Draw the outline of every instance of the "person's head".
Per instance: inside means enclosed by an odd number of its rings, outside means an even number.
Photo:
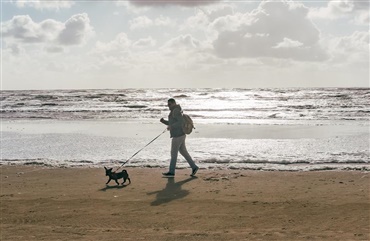
[[[171,109],[174,105],[175,107],[176,103],[175,99],[171,98],[169,99],[168,100],[168,107]]]

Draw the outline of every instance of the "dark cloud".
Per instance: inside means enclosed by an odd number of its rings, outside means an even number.
[[[229,23],[234,29],[225,30],[220,31],[218,37],[213,43],[215,52],[219,57],[226,58],[238,58],[242,57],[251,58],[264,57],[285,58],[303,61],[322,61],[329,57],[319,45],[320,35],[319,31],[315,26],[307,17],[308,9],[302,5],[292,3],[283,1],[279,2],[266,1],[260,4],[259,8],[251,14],[240,19],[238,23]]]
[[[369,1],[365,1],[355,0],[357,1],[353,1],[355,11],[356,10],[364,10],[369,11],[370,6],[370,2]]]

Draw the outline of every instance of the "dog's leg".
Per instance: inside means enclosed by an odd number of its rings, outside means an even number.
[[[126,181],[126,178],[123,178],[122,186]]]
[[[114,179],[117,185],[119,185],[118,181],[116,180],[118,179]]]
[[[110,176],[109,179],[106,184],[107,185],[111,180]]]
[[[129,177],[127,179],[129,180],[129,184],[131,184],[131,181]]]

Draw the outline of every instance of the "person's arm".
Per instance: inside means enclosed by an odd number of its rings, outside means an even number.
[[[169,122],[165,120],[162,118],[161,117],[160,122],[166,125],[170,124],[169,123]]]

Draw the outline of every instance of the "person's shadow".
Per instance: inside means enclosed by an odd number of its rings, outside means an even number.
[[[150,195],[156,194],[156,198],[157,199],[152,202],[151,201],[151,206],[157,206],[174,200],[183,198],[189,194],[189,190],[183,190],[181,186],[186,183],[193,180],[197,179],[197,177],[191,177],[182,181],[176,183],[173,177],[170,178],[168,178],[168,181],[164,189],[162,190],[146,193]]]

